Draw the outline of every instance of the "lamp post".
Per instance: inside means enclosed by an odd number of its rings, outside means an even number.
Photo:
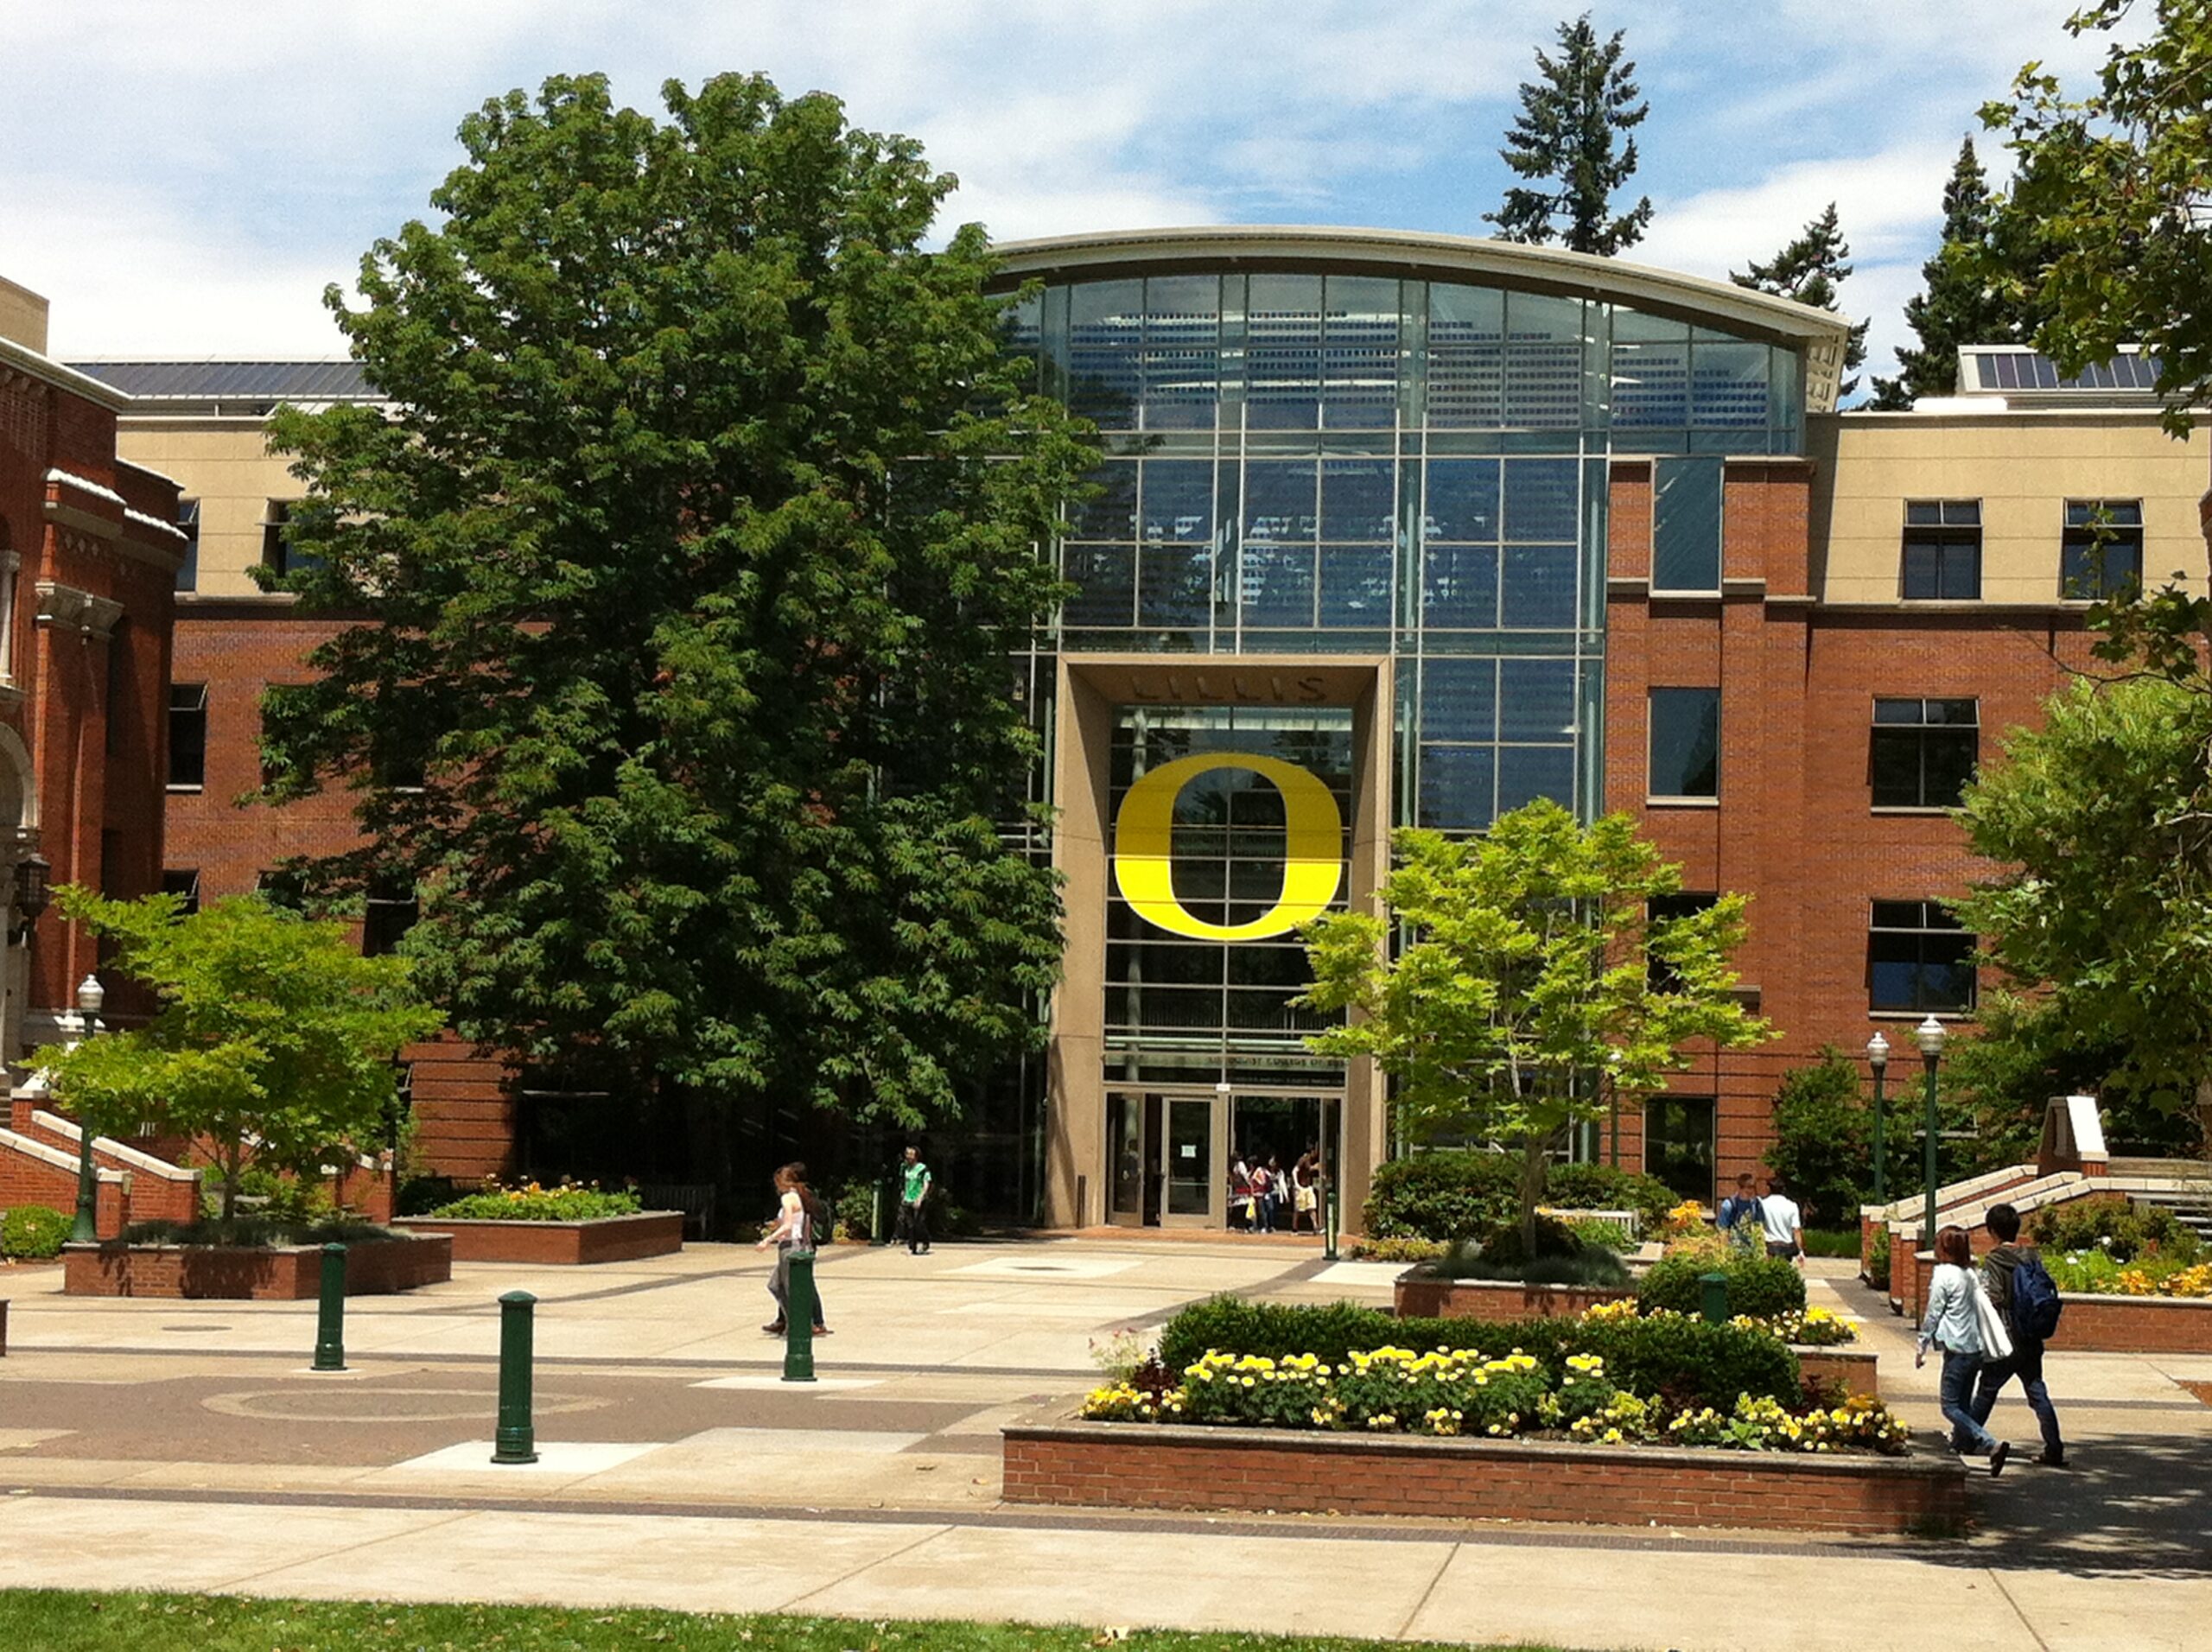
[[[1884,1085],[1890,1045],[1878,1030],[1865,1046],[1872,1081],[1873,1106],[1872,1124],[1873,1197],[1875,1204],[1886,1204],[1886,1166]]]
[[[77,1121],[79,1133],[79,1158],[77,1206],[70,1238],[71,1242],[94,1243],[98,1241],[96,1211],[97,1181],[93,1149],[94,1132],[88,1120],[80,1113]],[[77,988],[76,997],[84,1039],[92,1039],[98,1026],[98,1015],[105,999],[104,988],[95,975],[88,974]]]
[[[1936,1208],[1938,1114],[1937,1106],[1937,1070],[1947,1037],[1946,1028],[1931,1013],[1916,1030],[1915,1035],[1923,1055],[1925,1071],[1925,1109],[1923,1153],[1923,1214],[1921,1242],[1933,1249],[1937,1216]]]

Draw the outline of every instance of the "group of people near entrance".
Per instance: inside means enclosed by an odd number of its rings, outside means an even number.
[[[1266,1152],[1239,1153],[1230,1168],[1229,1185],[1229,1225],[1232,1230],[1250,1232],[1319,1231],[1324,1175],[1318,1145],[1311,1145],[1287,1170],[1278,1155]]]

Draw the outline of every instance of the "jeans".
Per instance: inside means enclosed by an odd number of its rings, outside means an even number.
[[[920,1202],[902,1200],[899,1215],[899,1234],[907,1243],[911,1252],[918,1253],[931,1247],[931,1239],[927,1225],[925,1204]]]
[[[1958,1352],[1943,1349],[1939,1400],[1942,1414],[1952,1425],[1951,1443],[1954,1449],[1964,1454],[1986,1454],[1997,1443],[1972,1411],[1970,1401],[1978,1372],[1984,1368],[1980,1352]]]
[[[2064,1452],[2056,1414],[2043,1378],[2044,1344],[2024,1339],[2016,1342],[2014,1354],[2005,1360],[1991,1362],[1981,1366],[1970,1410],[1976,1424],[1986,1423],[2005,1384],[2017,1376],[2027,1402],[2040,1425],[2045,1455],[2060,1458]]]
[[[776,1324],[782,1325],[787,1322],[789,1293],[790,1259],[793,1246],[786,1242],[779,1244],[776,1267],[769,1280],[768,1288],[776,1306]],[[819,1291],[818,1273],[813,1279],[812,1324],[815,1329],[822,1329],[825,1324]]]

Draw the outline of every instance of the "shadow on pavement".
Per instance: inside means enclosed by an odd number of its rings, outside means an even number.
[[[2212,1571],[2212,1479],[2202,1436],[2094,1438],[2069,1446],[2069,1468],[2044,1469],[2033,1462],[2032,1423],[2024,1406],[2012,1420],[2027,1425],[2028,1435],[2015,1439],[2012,1465],[1998,1480],[1978,1479],[1972,1488],[1979,1527],[1974,1541],[1929,1557],[1962,1564],[2149,1575],[2198,1576]],[[2002,1407],[1992,1426],[2007,1437]],[[1973,1459],[1969,1472],[1986,1475],[1980,1459]]]

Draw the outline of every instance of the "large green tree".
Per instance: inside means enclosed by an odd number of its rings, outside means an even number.
[[[356,788],[366,847],[310,869],[341,892],[395,876],[420,886],[423,920],[405,946],[465,1036],[541,1059],[588,1058],[616,1082],[671,1099],[690,1120],[693,1174],[730,1185],[734,1137],[795,1102],[905,1125],[957,1113],[962,1079],[1039,1039],[1036,1006],[1058,967],[1058,895],[1048,869],[1005,845],[1036,750],[1007,663],[1059,588],[1034,551],[1091,454],[1080,424],[1029,391],[1005,351],[986,238],[974,225],[924,248],[952,178],[929,169],[916,143],[849,128],[836,100],[734,75],[664,88],[667,119],[615,107],[601,77],[558,78],[489,102],[460,127],[466,160],[431,196],[440,217],[378,241],[360,264],[359,306],[332,288],[327,302],[389,408],[283,413],[272,430],[312,492],[290,520],[306,612],[367,616],[314,651],[315,681],[269,691],[263,746],[276,801],[338,784]]]
[[[1837,205],[1832,201],[1801,233],[1767,263],[1752,262],[1745,272],[1732,272],[1731,279],[1738,286],[1782,296],[1815,308],[1840,312],[1840,285],[1852,272],[1849,247],[1840,233]],[[1846,373],[1852,373],[1865,361],[1868,322],[1862,320],[1851,327],[1842,365]],[[1848,396],[1858,388],[1856,377],[1844,378],[1839,386],[1839,396]]]
[[[1548,1153],[1565,1144],[1569,1127],[1600,1119],[1611,1103],[1601,1073],[1625,1095],[1652,1094],[1690,1063],[1693,1045],[1748,1047],[1773,1035],[1735,996],[1731,956],[1745,936],[1746,897],[1729,893],[1693,913],[1652,917],[1651,902],[1681,892],[1681,876],[1620,813],[1583,827],[1560,804],[1543,799],[1500,816],[1483,837],[1455,840],[1429,830],[1403,829],[1394,839],[1397,864],[1380,890],[1381,912],[1335,913],[1310,925],[1306,937],[1314,982],[1304,1001],[1350,1019],[1308,1041],[1319,1054],[1374,1058],[1394,1082],[1397,1127],[1415,1141],[1446,1134],[1495,1140],[1522,1151],[1522,1238],[1530,1255]]]
[[[143,1121],[205,1141],[223,1176],[225,1219],[233,1217],[241,1166],[250,1160],[311,1177],[331,1154],[372,1153],[391,1141],[397,1101],[397,1056],[406,1044],[431,1036],[442,1019],[414,989],[405,959],[362,956],[343,923],[311,920],[251,896],[220,900],[186,915],[181,896],[163,893],[124,902],[67,886],[55,892],[61,914],[114,944],[113,966],[152,988],[158,1007],[149,1025],[35,1052],[33,1058],[60,1100],[92,1130],[117,1134]]]
[[[2007,210],[2049,241],[2052,256],[2039,274],[2040,295],[2049,309],[2034,333],[2037,346],[2069,373],[2112,358],[2122,344],[2139,344],[2155,361],[2169,429],[2182,434],[2212,389],[2212,0],[2096,0],[2067,18],[2069,34],[2127,32],[2109,47],[2092,90],[2073,99],[2038,62],[2023,67],[2008,98],[1985,105],[1984,124],[2005,131],[2017,161]],[[1985,257],[1982,277],[2002,290],[2021,286],[2020,272]]]
[[[1558,27],[1558,56],[1535,52],[1540,78],[1520,86],[1521,106],[1500,155],[1510,169],[1533,185],[1510,187],[1498,212],[1484,214],[1507,241],[1563,246],[1570,251],[1611,257],[1641,239],[1654,211],[1648,196],[1616,216],[1611,200],[1637,169],[1637,149],[1630,132],[1649,112],[1633,77],[1636,65],[1624,58],[1624,30],[1601,41],[1587,14]]]
[[[2193,1105],[2202,1126],[2212,1128],[2212,699],[2153,677],[2104,683],[2080,681],[2050,702],[2042,729],[2015,732],[1968,791],[1961,816],[1974,849],[2008,869],[1978,887],[1955,910],[2012,982],[2038,995],[2034,1058],[2054,1067],[2095,1053],[2111,1063],[2105,1079],[2167,1115]]]

